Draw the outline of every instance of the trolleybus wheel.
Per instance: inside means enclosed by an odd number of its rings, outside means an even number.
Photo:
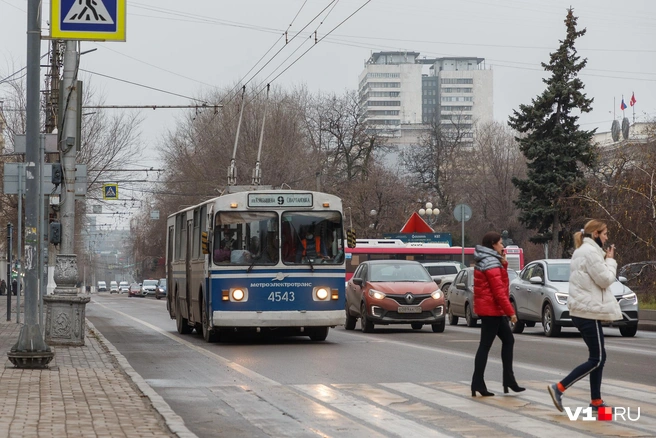
[[[210,329],[209,325],[209,321],[207,316],[206,305],[203,299],[201,309],[202,315],[201,319],[202,319],[201,327],[202,325],[202,335],[205,341],[209,343],[218,342],[220,338],[219,332],[214,329]]]
[[[325,341],[329,332],[329,327],[316,327],[318,328],[313,328],[310,332],[309,336],[312,341]]]
[[[176,301],[176,327],[179,334],[190,334],[193,328],[188,325],[188,320],[182,317],[180,307],[177,303],[177,298]]]

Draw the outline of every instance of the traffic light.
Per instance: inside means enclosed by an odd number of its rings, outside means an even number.
[[[52,244],[56,245],[61,243],[61,223],[59,222],[51,222],[50,225],[49,242]]]
[[[51,181],[53,185],[59,186],[62,182],[62,167],[61,163],[52,163]]]
[[[202,253],[205,254],[209,254],[210,252],[209,247],[209,243],[208,232],[202,232],[201,235]]]
[[[355,248],[356,246],[356,234],[355,229],[351,228],[350,228],[348,229],[347,230],[347,246],[350,248]]]

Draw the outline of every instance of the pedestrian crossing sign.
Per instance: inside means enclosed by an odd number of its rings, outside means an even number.
[[[126,31],[126,0],[51,0],[50,33],[51,38],[56,39],[108,41],[125,41]]]
[[[112,183],[105,183],[107,184],[103,184],[103,199],[106,200],[118,200],[118,184]]]

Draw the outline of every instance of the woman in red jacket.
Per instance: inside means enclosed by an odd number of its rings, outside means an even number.
[[[474,271],[474,310],[481,320],[481,333],[479,347],[475,357],[475,367],[471,385],[472,397],[478,392],[483,396],[491,396],[495,394],[488,391],[484,379],[484,374],[490,349],[496,336],[500,338],[502,342],[501,357],[502,355],[504,393],[508,393],[508,387],[515,392],[520,392],[526,389],[517,385],[512,368],[514,338],[509,325],[508,316],[514,324],[517,320],[514,309],[509,300],[509,284],[504,247],[499,232],[488,232],[483,236],[482,245],[476,245],[474,256],[476,263]]]

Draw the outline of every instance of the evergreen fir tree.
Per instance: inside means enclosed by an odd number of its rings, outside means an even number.
[[[595,130],[587,131],[580,129],[578,122],[579,117],[573,113],[577,110],[583,113],[591,112],[593,99],[588,99],[583,91],[584,85],[577,75],[587,64],[586,58],[581,60],[575,47],[575,41],[586,33],[586,29],[576,31],[577,18],[570,7],[565,20],[567,33],[558,50],[550,55],[550,64],[542,63],[543,68],[552,75],[543,80],[548,87],[528,105],[521,105],[509,119],[509,125],[523,135],[517,138],[522,152],[526,156],[528,169],[526,179],[513,178],[513,182],[520,192],[516,205],[521,209],[520,220],[528,229],[536,230],[537,234],[529,240],[535,243],[550,243],[551,254],[555,254],[558,248],[559,232],[569,221],[566,199],[583,187],[583,174],[581,166],[592,166],[595,158],[595,149],[591,142]]]

